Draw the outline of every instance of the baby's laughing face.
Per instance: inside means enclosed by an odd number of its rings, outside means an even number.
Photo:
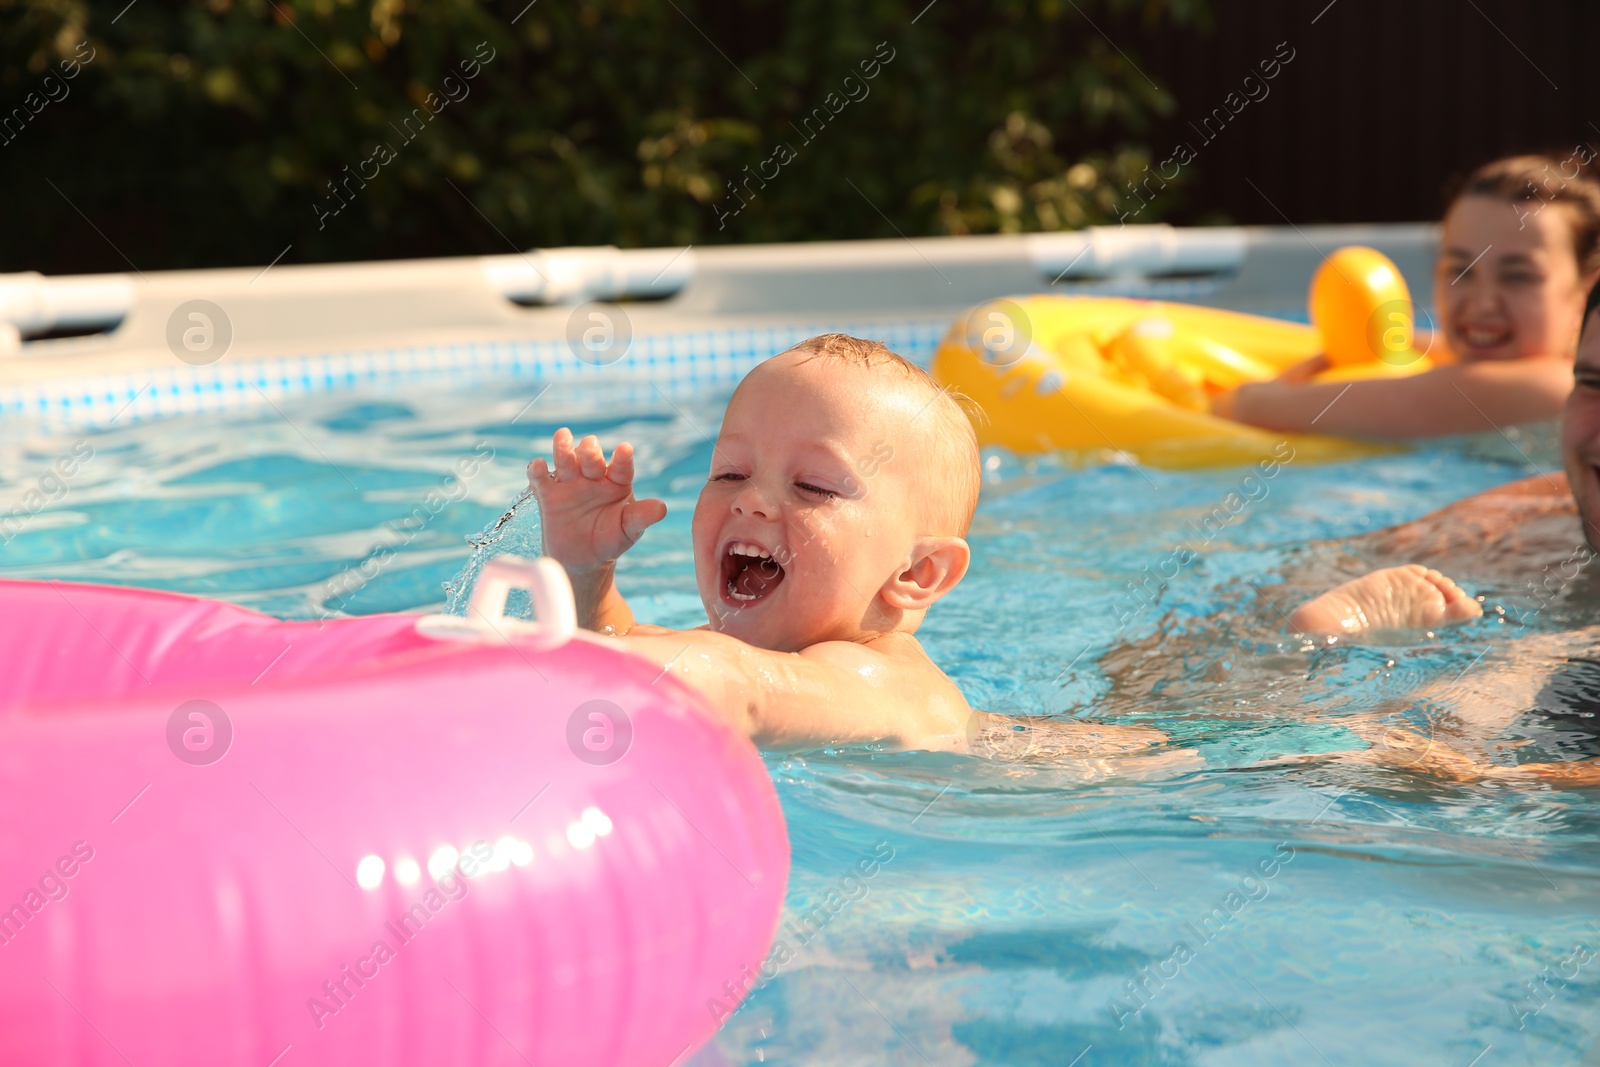
[[[742,382],[729,405],[715,449],[709,479],[698,500],[692,523],[698,589],[713,628],[769,650],[796,651],[825,640],[860,641],[894,629],[900,616],[881,594],[886,584],[910,567],[928,510],[921,502],[924,495],[951,491],[925,476],[929,465],[918,458],[916,422],[927,399],[869,369],[790,352],[763,363]]]

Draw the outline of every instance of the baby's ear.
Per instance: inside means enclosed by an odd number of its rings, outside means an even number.
[[[889,606],[905,611],[924,611],[957,585],[967,571],[971,556],[970,548],[963,538],[955,537],[930,537],[921,539],[914,545],[909,565],[889,580],[882,589],[882,595]]]

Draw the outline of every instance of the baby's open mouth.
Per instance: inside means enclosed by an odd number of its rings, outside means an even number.
[[[723,601],[736,606],[746,606],[761,600],[772,592],[785,578],[784,570],[766,550],[749,542],[733,541],[726,546],[721,561],[721,593]]]

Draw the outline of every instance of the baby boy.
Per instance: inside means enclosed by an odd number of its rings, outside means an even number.
[[[615,584],[615,560],[667,513],[664,501],[634,499],[632,446],[619,443],[608,462],[596,438],[556,432],[552,467],[536,458],[528,469],[541,508],[545,553],[563,564],[573,582],[580,626],[614,636],[629,650],[657,663],[701,693],[711,709],[764,747],[799,747],[878,741],[895,748],[966,752],[1015,727],[1014,720],[973,711],[956,685],[935,666],[914,636],[930,608],[961,581],[971,560],[966,535],[979,495],[981,471],[975,435],[963,410],[923,370],[877,343],[836,334],[814,337],[761,364],[741,382],[729,404],[691,524],[696,580],[709,625],[686,632],[639,624]],[[1088,755],[1143,748],[1163,737],[1157,731],[1070,722],[1049,730]]]

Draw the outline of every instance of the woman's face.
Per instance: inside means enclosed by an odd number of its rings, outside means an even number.
[[[1436,270],[1435,295],[1441,331],[1450,350],[1463,362],[1544,357],[1573,358],[1590,278],[1582,277],[1572,243],[1572,207],[1538,201],[1514,203],[1491,197],[1471,195],[1457,199],[1444,220],[1441,253]]]

